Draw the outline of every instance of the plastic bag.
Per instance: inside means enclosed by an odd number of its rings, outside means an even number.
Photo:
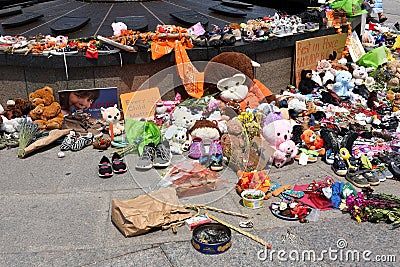
[[[370,51],[363,55],[357,62],[357,64],[361,66],[377,68],[381,65],[388,62],[388,56],[390,56],[390,51],[387,47],[383,46],[381,46]]]
[[[126,119],[125,128],[127,139],[130,144],[137,144],[137,150],[141,156],[144,146],[150,143],[154,143],[155,146],[160,142],[161,132],[158,126],[152,121],[136,120],[127,117]]]
[[[347,14],[347,17],[351,17],[358,16],[362,14],[366,14],[367,12],[366,10],[362,9],[362,6],[363,0],[335,0],[331,5],[331,6],[333,9],[337,9],[341,8],[345,10]]]

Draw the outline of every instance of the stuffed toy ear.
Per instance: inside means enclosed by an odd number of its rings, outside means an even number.
[[[238,73],[240,74],[236,74],[231,77],[222,79],[217,83],[217,88],[222,91],[226,90],[232,87],[244,84],[246,77],[244,74]]]
[[[314,131],[314,126],[310,126],[309,130],[310,128],[310,130]]]

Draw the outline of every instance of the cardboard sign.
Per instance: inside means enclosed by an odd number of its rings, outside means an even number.
[[[365,53],[364,47],[363,46],[356,32],[353,32],[349,37],[349,45],[348,43],[349,52],[353,62],[357,62]]]
[[[110,88],[95,88],[87,89],[65,90],[59,91],[59,97],[62,110],[63,114],[69,114],[78,111],[82,111],[90,114],[92,118],[97,119],[102,119],[101,107],[107,108],[113,106],[118,103],[118,94],[116,86]]]
[[[294,71],[295,75],[294,80],[295,84],[298,86],[301,76],[301,71],[304,69],[308,69],[315,70],[317,66],[318,60],[327,59],[329,58],[329,55],[336,51],[337,55],[341,55],[344,49],[346,42],[347,34],[333,34],[335,35],[330,35],[297,41],[295,47],[296,48],[295,55],[295,62]]]
[[[161,99],[159,88],[155,87],[156,88],[152,88],[124,94],[121,94],[120,97],[123,111],[125,116],[129,116],[134,119],[148,118],[154,116],[154,110],[156,102]]]

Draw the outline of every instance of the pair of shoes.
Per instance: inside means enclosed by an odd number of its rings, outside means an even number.
[[[204,149],[205,148],[201,146],[202,141],[198,142],[197,141],[193,150],[195,152],[192,154],[196,154],[200,153],[198,152],[199,150],[201,155],[199,158],[199,163],[209,168],[214,171],[219,171],[223,169],[223,157],[222,144],[220,140],[212,140],[210,144],[209,151],[208,155],[205,155]]]
[[[77,138],[75,131],[70,131],[70,132],[64,139],[59,148],[63,151],[71,150],[72,151],[77,151],[81,150],[85,147],[91,145],[93,142],[93,134],[89,132],[86,136],[79,135]]]
[[[171,162],[172,156],[169,143],[167,140],[162,141],[156,147],[153,142],[143,147],[143,151],[136,165],[136,169],[143,170],[147,170],[153,167],[160,168],[164,168],[169,166]]]
[[[113,176],[113,173],[120,174],[124,173],[127,171],[127,167],[122,158],[117,152],[115,152],[112,157],[111,161],[105,156],[102,157],[99,164],[99,168],[98,173],[99,177],[104,178],[109,178]]]

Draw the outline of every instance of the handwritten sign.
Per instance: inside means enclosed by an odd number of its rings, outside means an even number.
[[[353,32],[349,37],[349,46],[348,44],[349,52],[353,62],[357,62],[365,53],[364,47],[363,46],[356,32]]]
[[[121,94],[120,97],[122,106],[125,116],[129,116],[134,119],[148,118],[154,116],[155,103],[161,99],[159,88],[155,87],[156,88],[152,88],[124,94]]]
[[[297,86],[300,81],[301,75],[301,71],[304,69],[308,69],[315,70],[317,66],[318,61],[324,59],[328,59],[330,54],[335,50],[339,56],[343,52],[346,42],[347,34],[333,34],[335,35],[330,35],[297,41],[296,40],[295,62],[295,66],[294,70],[295,76],[295,82]]]

